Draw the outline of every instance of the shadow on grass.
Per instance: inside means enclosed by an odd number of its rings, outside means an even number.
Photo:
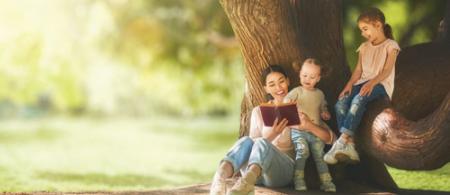
[[[41,172],[35,175],[38,179],[43,179],[54,182],[72,182],[88,184],[95,185],[104,185],[118,187],[118,186],[127,187],[139,186],[140,187],[158,187],[168,183],[168,181],[157,177],[138,175],[131,174],[111,175],[96,173],[83,174],[71,173],[46,172]]]

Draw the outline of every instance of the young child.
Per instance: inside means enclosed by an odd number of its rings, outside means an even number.
[[[399,45],[393,39],[391,26],[386,23],[384,14],[377,8],[370,8],[361,14],[357,19],[358,25],[362,35],[367,41],[361,44],[357,51],[359,52],[359,58],[355,69],[350,79],[340,94],[338,101],[335,106],[338,127],[341,134],[328,153],[325,154],[324,159],[328,164],[334,164],[339,161],[348,162],[359,162],[359,157],[354,146],[353,137],[359,125],[367,104],[369,102],[379,98],[387,97],[391,98],[393,93],[395,72],[395,62],[400,49]]]
[[[315,124],[329,129],[328,126],[320,119],[329,120],[330,118],[330,114],[327,109],[327,104],[323,92],[315,87],[320,80],[323,67],[316,59],[309,58],[302,64],[299,75],[301,86],[292,89],[285,98],[285,101],[290,101],[295,100],[300,111],[307,115],[311,120]],[[296,190],[302,191],[307,189],[304,179],[304,171],[306,160],[309,156],[311,152],[313,157],[314,158],[321,182],[321,189],[327,192],[335,192],[336,188],[332,181],[327,165],[323,160],[324,150],[324,142],[306,129],[296,130],[298,129],[291,129],[291,138],[294,145],[296,154],[295,159],[295,165],[294,182]],[[331,130],[329,130],[332,139],[330,139],[328,144],[331,144],[334,139],[334,135]]]

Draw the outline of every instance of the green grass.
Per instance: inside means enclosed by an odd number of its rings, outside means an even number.
[[[132,119],[92,119],[55,118],[35,120],[4,120],[0,122],[0,192],[55,191],[85,191],[148,190],[174,187],[209,182],[220,160],[236,139],[238,132],[238,118],[218,119]],[[450,163],[438,170],[425,172],[414,172],[398,170],[391,168],[389,170],[400,187],[410,189],[420,189],[450,191]]]
[[[58,118],[53,119],[26,121],[1,121],[0,126],[0,191],[16,192],[21,191],[86,191],[109,190],[144,190],[173,187],[205,182],[210,180],[221,158],[236,139],[238,126],[237,118],[221,120],[213,119],[180,120],[172,119],[145,120],[129,119],[111,119],[107,120]]]
[[[396,182],[401,188],[410,189],[432,190],[445,191],[450,191],[450,163],[447,163],[446,165],[436,170],[430,171],[409,171],[401,170],[389,167],[388,166],[388,170]]]

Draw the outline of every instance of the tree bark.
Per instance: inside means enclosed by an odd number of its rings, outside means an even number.
[[[295,74],[290,65],[293,60],[300,58],[300,51],[297,43],[298,37],[293,23],[293,19],[290,9],[289,2],[280,0],[273,1],[267,0],[260,1],[256,0],[222,0],[220,1],[229,19],[235,34],[239,42],[244,59],[246,84],[245,88],[244,97],[241,106],[241,115],[240,136],[247,135],[251,111],[253,108],[266,100],[265,95],[261,81],[261,71],[270,64],[280,64],[290,73],[289,77],[294,84],[298,79],[294,76]]]

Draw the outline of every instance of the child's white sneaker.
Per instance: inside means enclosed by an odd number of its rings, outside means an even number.
[[[326,182],[325,182],[321,184],[320,188],[322,191],[329,192],[336,192],[336,187],[334,183],[330,181]]]
[[[296,170],[294,174],[294,180],[295,190],[300,191],[306,191],[307,189],[307,188],[304,178],[304,171],[302,171]]]
[[[327,192],[336,192],[336,187],[335,185],[332,181],[331,175],[328,173],[324,173],[320,175],[319,175],[321,182],[322,183],[320,187],[321,190]]]

